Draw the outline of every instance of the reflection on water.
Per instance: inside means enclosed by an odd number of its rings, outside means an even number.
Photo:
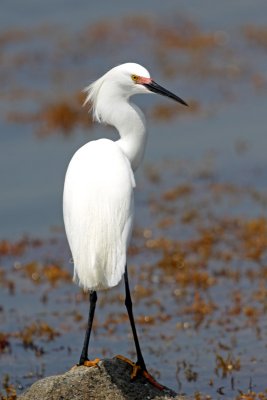
[[[266,114],[263,105],[266,98],[266,78],[265,58],[267,28],[261,25],[266,6],[257,7],[249,2],[242,6],[242,12],[230,13],[222,3],[214,11],[207,0],[200,6],[189,7],[188,2],[180,1],[179,13],[170,2],[147,1],[142,14],[132,13],[129,5],[121,2],[121,9],[99,2],[86,14],[87,7],[82,0],[79,8],[64,4],[64,14],[60,6],[47,2],[45,7],[29,1],[19,16],[6,4],[1,13],[0,53],[1,63],[0,80],[1,84],[0,237],[11,241],[1,241],[0,356],[4,361],[1,373],[9,373],[12,381],[26,385],[40,376],[61,372],[77,361],[87,312],[87,300],[70,281],[72,266],[64,237],[50,230],[62,227],[61,200],[65,170],[72,154],[86,141],[102,136],[117,137],[110,128],[93,126],[82,103],[83,98],[79,90],[112,66],[129,60],[143,63],[158,82],[176,92],[190,104],[189,110],[176,109],[173,104],[154,96],[137,97],[136,102],[145,110],[150,134],[145,163],[137,177],[138,187],[136,194],[136,231],[129,257],[138,324],[150,368],[166,384],[188,394],[198,391],[216,396],[216,390],[222,386],[230,398],[250,387],[258,392],[265,389],[264,339],[266,335],[266,273],[265,269],[266,229]],[[94,337],[94,355],[113,356],[113,350],[134,357],[128,323],[123,308],[123,291],[120,287],[101,296]],[[46,242],[21,240],[23,233],[32,237],[46,237]],[[237,3],[232,5],[236,11],[240,8]]]

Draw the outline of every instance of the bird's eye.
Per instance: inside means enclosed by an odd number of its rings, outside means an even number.
[[[133,74],[134,75],[131,75],[132,80],[135,82],[137,82],[138,76]]]

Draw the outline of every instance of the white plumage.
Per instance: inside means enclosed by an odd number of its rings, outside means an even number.
[[[85,289],[96,290],[103,289],[117,285],[121,279],[125,269],[126,261],[126,253],[132,229],[134,208],[133,203],[133,189],[135,185],[133,173],[129,162],[115,141],[104,139],[89,142],[78,150],[73,157],[69,165],[65,181],[63,207],[66,232],[74,262],[74,280]]]
[[[102,139],[90,142],[85,145],[76,152],[69,165],[66,175],[63,200],[63,211],[65,227],[74,263],[74,280],[85,289],[93,291],[112,287],[118,284],[125,270],[126,262],[126,254],[132,230],[134,208],[133,203],[133,190],[135,186],[133,171],[137,169],[143,159],[147,138],[144,116],[140,109],[134,104],[130,102],[130,96],[140,93],[148,93],[155,92],[172,98],[180,103],[185,104],[182,99],[163,88],[154,82],[145,68],[135,63],[127,63],[114,68],[84,90],[88,94],[85,104],[90,103],[94,119],[100,122],[114,126],[119,133],[120,139],[114,142],[107,139]]]
[[[74,280],[85,289],[90,291],[89,298],[90,303],[88,321],[82,351],[78,365],[95,366],[100,362],[98,358],[92,361],[88,357],[88,349],[97,299],[97,290],[104,289],[117,285],[124,274],[125,292],[125,302],[131,326],[136,350],[137,360],[130,378],[134,380],[139,372],[153,385],[162,391],[163,386],[157,383],[147,370],[140,346],[134,321],[126,261],[126,255],[132,231],[134,207],[134,201],[133,194],[135,183],[133,171],[137,169],[143,159],[147,138],[144,115],[138,107],[130,102],[130,96],[139,93],[146,93],[155,92],[171,98],[185,105],[183,100],[154,82],[145,68],[137,64],[127,63],[114,68],[85,89],[87,96],[85,104],[90,103],[94,119],[100,122],[114,126],[118,132],[120,137],[116,142],[106,139],[101,139],[87,143],[75,153],[68,167],[65,180],[63,200],[63,213],[66,232],[74,262]],[[132,365],[131,361],[121,356],[117,356]]]

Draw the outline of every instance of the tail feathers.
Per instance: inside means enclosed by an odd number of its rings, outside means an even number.
[[[82,230],[88,232],[86,238],[81,238],[78,242],[74,244],[75,249],[71,250],[74,257],[74,281],[85,289],[96,290],[109,288],[117,285],[121,279],[125,269],[127,245],[123,239],[122,233],[116,224],[102,224],[102,230],[100,224],[97,224],[98,228],[97,232],[92,229]]]

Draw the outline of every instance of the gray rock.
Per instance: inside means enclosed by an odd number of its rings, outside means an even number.
[[[58,375],[45,378],[34,383],[25,393],[18,397],[19,400],[127,400],[144,400],[149,399],[153,400],[168,399],[185,400],[185,398],[177,395],[172,390],[165,388],[162,392],[146,381],[143,377],[138,377],[133,383],[130,380],[131,367],[126,363],[115,358],[110,360],[101,360],[96,367],[75,367],[62,375]]]

